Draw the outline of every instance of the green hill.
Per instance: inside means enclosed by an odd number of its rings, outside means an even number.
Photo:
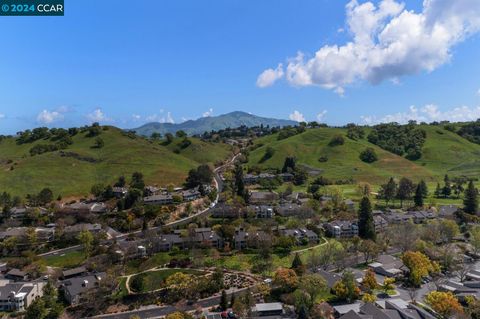
[[[440,127],[430,126],[425,126],[427,137],[423,150],[423,157],[417,161],[411,161],[386,151],[369,142],[365,139],[355,141],[345,137],[345,144],[333,147],[328,145],[333,136],[339,134],[346,135],[346,130],[338,128],[325,128],[309,129],[304,133],[282,140],[277,140],[277,134],[257,139],[256,144],[261,146],[250,153],[248,166],[258,165],[264,168],[282,168],[285,156],[293,156],[297,157],[297,163],[321,170],[321,174],[331,179],[345,179],[352,178],[358,181],[365,181],[374,184],[384,183],[391,176],[399,177],[404,176],[415,180],[424,179],[429,182],[439,180],[447,173],[453,175],[478,175],[480,171],[479,159],[480,151],[480,146],[467,141],[461,137]],[[360,153],[367,147],[372,147],[377,153],[379,160],[371,164],[364,163],[359,158]],[[275,151],[271,158],[262,163],[259,162],[265,153],[267,147],[272,147]],[[320,157],[329,158],[326,162],[319,162]]]
[[[57,151],[34,156],[30,156],[29,151],[31,147],[37,144],[48,143],[44,140],[18,145],[14,138],[7,138],[0,142],[0,191],[7,191],[13,194],[23,196],[28,193],[34,193],[45,187],[51,188],[56,196],[60,194],[64,196],[80,196],[88,194],[92,185],[96,183],[113,183],[121,174],[129,178],[134,171],[139,171],[144,174],[146,183],[150,184],[165,185],[172,183],[177,185],[183,182],[189,170],[203,163],[213,163],[228,157],[231,148],[224,144],[212,144],[203,142],[191,137],[192,144],[178,154],[174,153],[171,146],[164,146],[159,142],[153,142],[139,137],[133,138],[124,134],[122,130],[110,126],[109,129],[102,132],[100,136],[105,142],[103,149],[92,148],[95,138],[87,138],[83,132],[73,136],[73,144],[63,151]]]

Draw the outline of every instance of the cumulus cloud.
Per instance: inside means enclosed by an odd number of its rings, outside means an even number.
[[[284,76],[281,64],[275,69],[266,69],[258,78],[257,83],[258,87],[267,87],[283,76],[292,86],[316,86],[341,92],[345,86],[360,81],[367,81],[374,84],[387,80],[398,81],[399,77],[425,72],[431,72],[451,59],[453,47],[470,36],[480,31],[480,0],[424,0],[421,12],[416,12],[406,9],[404,4],[393,0],[382,0],[376,5],[370,1],[360,3],[356,0],[351,0],[346,6],[346,27],[352,39],[343,45],[324,45],[311,58],[300,52],[293,58],[288,59]]]
[[[278,64],[278,65],[276,69],[267,69],[260,74],[257,79],[256,84],[258,87],[263,88],[268,87],[274,84],[277,80],[281,79],[284,75],[283,65],[282,63]]]
[[[64,118],[63,114],[57,111],[53,111],[43,110],[37,116],[37,122],[43,124],[49,124],[63,120]]]
[[[203,117],[208,117],[212,116],[213,112],[213,108],[210,108],[210,109],[202,114]]]
[[[149,122],[170,123],[175,123],[170,111],[166,113],[168,114],[164,115],[164,109],[160,110],[161,115],[155,114],[148,116],[144,119]]]
[[[326,114],[327,114],[327,110],[324,110],[317,114],[317,118],[316,116],[318,122],[322,122],[323,121]]]
[[[470,121],[474,121],[480,118],[480,107],[472,107],[464,106],[456,107],[450,110],[444,111],[439,110],[438,105],[430,104],[418,109],[416,106],[410,106],[408,111],[391,114],[380,117],[372,116],[374,115],[361,116],[362,121],[366,124],[373,124],[393,122],[402,123],[406,123],[411,120],[414,120],[420,122],[447,121],[455,122]]]
[[[304,122],[306,121],[304,115],[298,111],[296,110],[291,114],[289,115],[289,119],[298,122]]]
[[[103,111],[101,108],[96,108],[94,111],[86,115],[87,119],[91,122],[113,122],[113,119],[109,118]]]

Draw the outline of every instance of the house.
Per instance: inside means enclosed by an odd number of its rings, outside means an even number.
[[[173,195],[169,194],[162,194],[158,195],[148,196],[144,198],[144,204],[157,205],[166,205],[173,204]]]
[[[271,241],[271,236],[267,233],[263,231],[258,231],[248,232],[243,229],[244,228],[240,228],[235,230],[234,241],[234,249],[241,250],[250,247],[258,247],[262,243]]]
[[[277,175],[285,182],[288,182],[293,181],[294,175],[290,173],[282,173],[280,174]]]
[[[329,223],[324,224],[323,226],[326,231],[331,237],[338,238],[351,238],[357,236],[358,236],[358,226],[356,222],[348,221],[341,221],[337,220],[339,221],[333,221]]]
[[[388,226],[388,222],[381,216],[379,215],[375,215],[373,216],[375,232],[377,233],[384,232]]]
[[[211,216],[214,218],[242,218],[246,217],[246,213],[245,210],[240,207],[233,206],[225,204],[226,203],[222,203],[217,205],[211,210]]]
[[[99,273],[95,274],[74,277],[61,282],[61,288],[63,291],[65,299],[70,305],[75,305],[81,303],[81,299],[83,294],[89,290],[100,286],[102,279],[106,277],[106,273]]]
[[[182,191],[181,195],[182,195],[184,201],[192,201],[201,197],[201,193],[197,190],[199,189],[188,189],[190,190]]]
[[[417,224],[424,223],[429,220],[433,219],[437,217],[435,213],[431,211],[409,211],[411,212],[407,212],[405,215],[410,217],[413,221],[413,222]]]
[[[268,205],[257,205],[259,206],[254,205],[250,205],[249,207],[248,205],[247,211],[252,212],[254,213],[256,218],[271,218],[275,215],[274,212],[273,207]]]
[[[87,273],[87,269],[83,266],[82,266],[80,267],[79,267],[62,271],[62,277],[63,279],[67,279],[78,276],[84,275]]]
[[[344,203],[348,211],[355,211],[355,202],[354,202],[350,199],[346,199],[345,201],[344,199]]]
[[[303,229],[288,229],[282,230],[281,229],[280,234],[284,236],[291,237],[295,238],[295,239],[298,244],[317,243],[319,242],[319,238],[317,234],[311,230],[302,228]]]
[[[245,174],[243,178],[244,183],[248,185],[256,184],[258,180],[258,176],[251,174]]]
[[[95,234],[100,232],[102,230],[102,226],[99,224],[81,223],[70,226],[66,226],[63,231],[64,231],[65,235],[70,236],[77,236],[80,232],[84,231],[88,231]]]
[[[223,239],[210,228],[198,228],[196,229],[195,230],[195,242],[197,245],[201,245],[209,247],[214,247],[218,249],[223,247]]]
[[[55,229],[51,228],[38,227],[34,228],[22,227],[16,227],[14,228],[8,228],[6,231],[0,232],[0,241],[4,240],[8,238],[13,237],[19,238],[23,240],[27,240],[29,231],[32,230],[36,233],[36,239],[37,243],[44,243],[53,241],[55,236]]]
[[[27,208],[25,207],[14,207],[10,209],[9,214],[11,218],[18,219],[24,218],[27,213]]]
[[[340,275],[330,272],[324,270],[320,268],[315,271],[324,278],[327,284],[328,288],[332,289],[337,281],[341,280],[342,278]]]
[[[413,216],[412,215],[408,215],[404,213],[395,211],[391,211],[383,215],[384,219],[390,224],[398,224],[405,223],[411,220],[412,220]]]
[[[37,282],[33,283],[19,282],[12,283],[8,282],[0,282],[0,311],[23,311],[36,299],[43,296],[43,289],[46,283],[42,282]]]
[[[182,249],[184,248],[185,244],[185,239],[183,238],[178,234],[160,234],[153,243],[153,249],[158,252],[159,251],[170,251],[174,247],[178,247]]]
[[[282,316],[284,313],[283,304],[278,302],[273,302],[275,303],[259,303],[254,306],[251,310],[253,318],[254,317],[272,317],[277,318],[274,316]]]
[[[294,216],[299,214],[302,208],[300,205],[292,203],[281,203],[276,209],[276,213],[280,216],[285,217]]]
[[[389,255],[380,255],[375,262],[369,264],[368,267],[378,274],[384,276],[391,277],[395,278],[401,276],[403,273],[404,266],[403,262],[399,259],[393,256]]]
[[[438,210],[439,217],[444,218],[453,218],[458,210],[460,208],[456,205],[443,205],[439,207],[439,212]]]
[[[15,268],[13,268],[9,271],[8,271],[4,277],[7,279],[15,281],[15,282],[20,281],[24,281],[28,280],[28,274],[25,272]]]
[[[103,213],[107,211],[107,207],[105,203],[101,202],[78,202],[72,204],[66,205],[62,205],[60,208],[61,211],[67,213]]]
[[[262,173],[258,175],[258,177],[261,181],[262,180],[272,181],[276,179],[276,175],[275,175],[268,173]]]
[[[125,187],[113,187],[113,194],[117,199],[125,197],[128,193],[128,189]]]
[[[269,204],[278,200],[278,194],[275,192],[269,192],[253,191],[255,192],[250,192],[249,202],[252,204]]]
[[[146,186],[144,190],[144,195],[147,196],[152,196],[158,194],[158,192],[161,190],[157,187],[153,186]]]

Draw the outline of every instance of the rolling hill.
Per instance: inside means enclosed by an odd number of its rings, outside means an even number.
[[[248,127],[258,126],[262,125],[266,126],[268,125],[272,127],[281,126],[295,125],[299,123],[293,121],[260,117],[244,112],[237,111],[226,114],[212,117],[205,117],[194,120],[190,120],[179,124],[153,122],[145,124],[140,127],[131,129],[140,135],[149,136],[154,132],[163,134],[168,133],[174,133],[180,130],[185,131],[188,135],[201,134],[207,131],[218,130],[224,129],[228,127],[232,128],[236,128],[244,125]]]
[[[285,156],[293,156],[297,157],[297,163],[321,170],[321,174],[331,179],[345,179],[352,178],[358,181],[365,181],[374,184],[384,183],[391,176],[398,177],[405,176],[415,180],[424,179],[431,182],[441,180],[445,174],[456,176],[464,175],[477,177],[480,173],[480,145],[474,144],[459,136],[438,126],[423,126],[427,133],[426,143],[423,148],[423,155],[421,159],[416,161],[411,161],[386,151],[364,139],[355,141],[345,137],[345,144],[333,147],[328,145],[332,137],[338,134],[346,135],[346,130],[339,128],[324,128],[310,129],[305,132],[283,140],[277,140],[277,135],[262,137],[255,142],[259,147],[250,153],[248,166],[258,165],[264,168],[282,168]],[[377,153],[379,160],[371,164],[364,163],[359,158],[360,152],[367,147],[372,147]],[[262,163],[259,162],[265,153],[267,147],[272,147],[275,151],[271,158]],[[320,157],[328,158],[327,162],[319,162]]]
[[[0,142],[0,191],[7,191],[15,195],[23,196],[29,193],[34,193],[45,187],[51,188],[56,196],[60,194],[64,197],[71,196],[83,196],[88,194],[92,185],[96,183],[113,183],[119,175],[125,175],[128,179],[133,172],[138,171],[144,174],[146,183],[150,184],[165,185],[172,183],[178,185],[183,182],[189,170],[203,163],[211,163],[227,158],[230,153],[230,147],[225,144],[217,144],[207,143],[191,137],[192,144],[178,153],[171,151],[180,140],[174,140],[171,145],[165,146],[159,141],[154,142],[140,137],[133,138],[126,135],[119,128],[109,127],[100,134],[105,144],[103,148],[92,148],[95,139],[86,137],[81,133],[74,136],[72,145],[62,152],[56,151],[30,157],[29,151],[31,147],[37,144],[46,142],[42,140],[31,143],[18,145],[14,138],[7,138]]]

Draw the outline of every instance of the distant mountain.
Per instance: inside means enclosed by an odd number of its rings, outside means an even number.
[[[177,131],[182,130],[190,135],[197,134],[201,134],[207,131],[218,130],[228,128],[226,127],[235,128],[244,125],[248,127],[258,126],[262,125],[266,126],[268,125],[272,127],[294,125],[298,124],[297,122],[289,120],[266,118],[239,111],[229,113],[217,116],[200,118],[196,120],[191,120],[178,124],[153,122],[145,124],[140,127],[133,129],[139,135],[149,136],[155,132],[163,134],[168,133],[174,133]]]

